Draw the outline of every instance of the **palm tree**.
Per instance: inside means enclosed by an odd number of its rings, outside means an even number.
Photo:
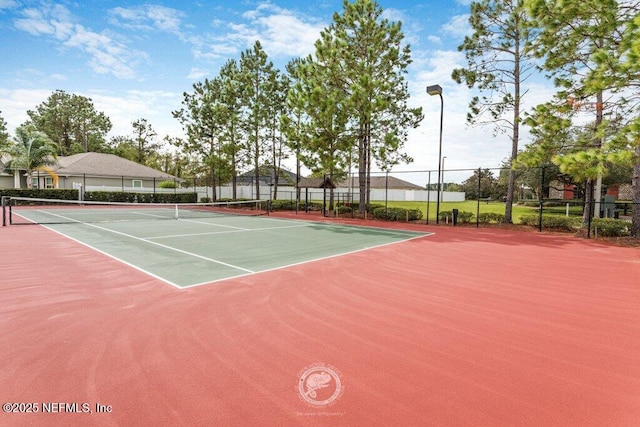
[[[16,129],[16,137],[12,139],[6,151],[11,157],[10,161],[6,165],[6,169],[13,169],[15,174],[20,170],[26,170],[27,176],[27,188],[33,188],[33,172],[37,170],[46,170],[47,166],[52,166],[56,164],[56,157],[57,149],[55,143],[43,132],[39,131],[31,124],[24,124]]]

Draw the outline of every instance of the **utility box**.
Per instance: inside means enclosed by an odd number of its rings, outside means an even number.
[[[600,213],[602,218],[614,218],[616,215],[616,207],[615,203],[616,197],[612,195],[605,195],[602,200],[601,205]]]

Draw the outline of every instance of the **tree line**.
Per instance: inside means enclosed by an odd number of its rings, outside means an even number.
[[[343,13],[334,13],[332,24],[323,30],[315,45],[315,54],[289,61],[284,71],[278,70],[269,59],[260,42],[240,54],[240,58],[227,60],[217,76],[193,84],[192,91],[183,93],[182,108],[172,113],[184,128],[184,138],[165,137],[165,146],[175,148],[162,152],[155,141],[156,133],[144,118],[132,122],[133,135],[104,138],[112,127],[109,118],[94,109],[90,99],[58,90],[29,114],[29,126],[45,134],[54,142],[59,156],[88,151],[110,152],[179,176],[187,174],[206,176],[213,186],[221,182],[231,182],[235,199],[237,178],[241,171],[250,170],[254,173],[255,195],[259,198],[264,163],[271,169],[269,173],[276,198],[282,161],[291,156],[296,156],[298,177],[302,164],[316,175],[335,180],[343,178],[353,169],[359,173],[360,208],[364,210],[369,203],[369,189],[372,164],[387,171],[398,163],[412,161],[403,151],[408,129],[417,127],[422,119],[422,109],[408,107],[409,93],[405,77],[410,60],[410,46],[405,43],[401,23],[382,18],[383,9],[373,0],[357,0],[351,3],[345,0]]]
[[[623,177],[626,171],[632,171],[633,205],[631,235],[640,237],[640,97],[638,92],[640,67],[640,1],[586,0],[578,2],[555,0],[482,0],[471,3],[469,21],[472,31],[458,48],[466,57],[467,66],[453,70],[452,79],[477,90],[478,95],[472,98],[467,119],[470,124],[493,126],[496,134],[507,133],[513,143],[508,163],[510,169],[506,196],[505,221],[511,223],[511,208],[518,178],[533,168],[546,170],[560,181],[579,185],[583,190],[585,204],[582,222],[586,224],[593,209],[592,202],[600,197],[601,183],[609,177]],[[553,82],[556,92],[550,100],[527,111],[525,101],[536,88],[531,82],[535,75],[543,75]],[[519,146],[521,125],[529,126],[533,139],[524,149]]]
[[[276,195],[282,161],[291,155],[296,157],[298,173],[302,164],[316,175],[339,179],[354,170],[358,173],[361,210],[368,205],[370,175],[373,165],[384,171],[411,160],[404,151],[408,130],[417,127],[423,117],[421,108],[410,108],[406,72],[411,60],[409,45],[405,43],[401,23],[383,19],[381,7],[374,0],[345,1],[342,13],[334,13],[332,24],[321,32],[312,55],[290,61],[284,71],[276,69],[258,41],[237,58],[228,60],[216,76],[194,84],[191,91],[183,93],[182,108],[172,113],[184,128],[184,138],[164,138],[167,145],[178,149],[162,151],[154,142],[156,134],[144,118],[132,122],[132,135],[104,140],[112,125],[107,117],[93,109],[90,99],[58,91],[29,114],[30,124],[56,142],[59,155],[85,151],[108,151],[177,175],[206,175],[211,183],[232,182],[234,187],[240,171],[253,170],[257,196],[264,163],[269,165]],[[591,0],[568,2],[557,0],[480,0],[471,3],[469,21],[472,31],[459,46],[467,64],[452,71],[452,80],[475,90],[466,119],[472,125],[493,125],[496,135],[507,133],[512,143],[507,164],[505,222],[512,222],[511,211],[518,180],[530,170],[543,168],[563,182],[579,184],[584,190],[585,222],[600,183],[622,170],[632,170],[633,200],[632,235],[640,236],[640,110],[638,87],[640,39],[639,1]],[[543,75],[554,84],[557,93],[545,103],[525,110],[525,101],[531,94],[533,77]],[[529,127],[534,139],[523,148],[520,144],[522,125]]]

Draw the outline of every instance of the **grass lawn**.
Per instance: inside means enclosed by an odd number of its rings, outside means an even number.
[[[440,202],[440,211],[450,211],[453,209],[457,209],[461,212],[465,211],[470,212],[476,215],[478,208],[478,203],[474,199],[462,202]],[[479,213],[493,213],[504,214],[505,208],[505,203],[497,201],[480,201],[479,208]],[[420,209],[426,219],[426,210],[427,202],[403,201],[389,201],[387,207],[399,207],[409,209]],[[529,207],[513,204],[513,223],[520,223],[520,216],[527,215],[538,214],[538,207]],[[429,220],[436,220],[436,202],[429,202]],[[373,203],[384,205],[384,201],[374,201]],[[550,213],[549,208],[545,207],[544,213]],[[565,208],[561,208],[563,214]],[[571,214],[574,214],[573,208]]]

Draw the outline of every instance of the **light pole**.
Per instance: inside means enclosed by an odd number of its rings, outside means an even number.
[[[445,159],[448,157],[444,156],[443,155],[442,160],[441,164],[442,164],[441,170],[442,168],[442,187],[441,200],[443,203],[445,187],[444,186],[445,182],[444,178],[445,168]]]
[[[439,95],[441,101],[440,124],[439,146],[438,163],[438,176],[437,193],[436,220],[436,224],[439,224],[440,195],[441,186],[442,154],[442,143],[443,121],[443,113],[444,105],[442,93],[442,87],[439,85],[431,85],[433,86],[428,86],[426,90],[428,94],[432,96]]]

